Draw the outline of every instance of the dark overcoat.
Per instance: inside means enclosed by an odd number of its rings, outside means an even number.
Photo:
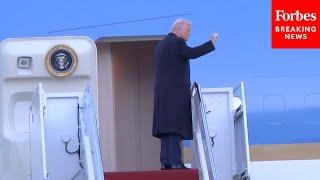
[[[158,43],[155,49],[156,71],[154,103],[153,124],[153,136],[161,138],[161,136],[167,133],[175,133],[182,136],[185,139],[192,139],[192,122],[191,105],[190,82],[190,70],[189,59],[197,58],[214,50],[215,48],[211,41],[209,41],[197,47],[190,47],[186,44],[185,40],[177,36],[173,33],[169,33],[163,40]]]

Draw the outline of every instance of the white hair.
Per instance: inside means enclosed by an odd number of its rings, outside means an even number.
[[[171,28],[171,32],[180,32],[184,25],[189,25],[193,24],[189,21],[185,19],[180,18],[176,20],[175,20],[172,25]]]

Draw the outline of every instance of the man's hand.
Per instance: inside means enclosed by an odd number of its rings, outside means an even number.
[[[215,44],[218,38],[218,33],[212,33],[211,36],[211,40],[213,44]]]

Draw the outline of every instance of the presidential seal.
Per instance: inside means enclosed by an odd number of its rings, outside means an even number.
[[[78,63],[78,59],[77,55],[74,50],[69,47],[65,45],[60,45],[53,47],[47,54],[45,63],[48,71],[53,75],[59,77],[64,77],[72,74],[76,69]]]

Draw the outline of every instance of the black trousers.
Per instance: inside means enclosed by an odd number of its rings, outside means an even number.
[[[181,156],[181,144],[182,138],[180,135],[176,134],[166,134],[161,137],[161,146],[160,161],[162,164],[169,165],[182,163]]]

